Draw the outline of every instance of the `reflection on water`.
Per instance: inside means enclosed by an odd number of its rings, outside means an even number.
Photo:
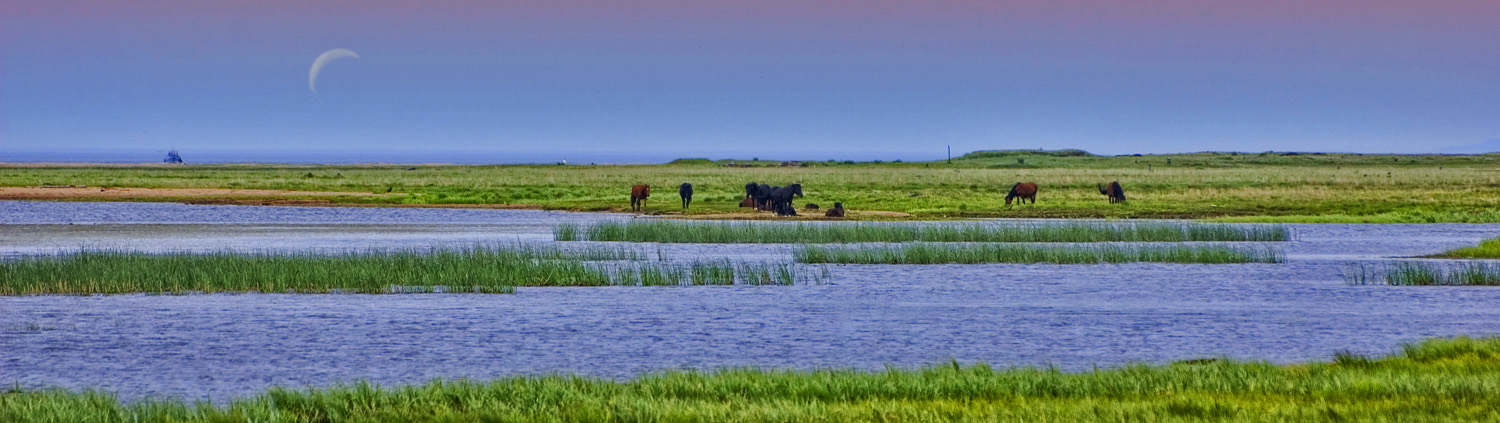
[[[1337,349],[1372,354],[1389,352],[1400,342],[1435,336],[1500,334],[1500,288],[1345,286],[1338,274],[1351,262],[1430,253],[1500,235],[1500,225],[1293,225],[1297,240],[1284,245],[1287,264],[1187,265],[1165,264],[1049,265],[833,266],[833,284],[818,286],[519,288],[515,295],[249,295],[49,297],[0,297],[0,384],[111,389],[129,398],[151,395],[223,398],[255,392],[271,385],[320,385],[363,378],[382,383],[419,383],[435,377],[485,377],[558,371],[620,378],[661,369],[755,366],[788,368],[918,366],[952,358],[1006,365],[1057,365],[1070,369],[1220,355],[1285,362],[1327,358]],[[158,250],[287,249],[327,251],[549,241],[551,224],[627,218],[616,215],[493,210],[334,209],[118,203],[0,203],[0,255],[48,253],[91,247]],[[641,245],[675,259],[718,257],[758,260],[780,259],[789,245]]]

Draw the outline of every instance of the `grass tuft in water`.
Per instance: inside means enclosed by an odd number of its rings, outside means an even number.
[[[683,222],[675,221],[632,221],[628,222],[606,222],[583,226],[564,224],[554,228],[554,238],[562,242],[575,240],[679,243],[818,243],[925,242],[1174,242],[1197,241],[1285,241],[1291,238],[1290,230],[1278,225],[1246,225],[1187,223],[1141,223],[1125,224],[1079,223],[1030,225],[982,225],[846,224],[772,224]]]
[[[1220,359],[1168,365],[1134,365],[1069,373],[1055,368],[996,368],[983,364],[965,365],[952,361],[917,369],[888,368],[882,371],[725,369],[709,371],[672,370],[621,380],[566,375],[518,376],[485,381],[435,380],[426,384],[385,386],[362,382],[319,388],[272,388],[263,393],[218,404],[171,399],[151,399],[123,403],[107,392],[15,389],[0,392],[0,420],[8,423],[93,422],[440,422],[498,421],[511,422],[720,422],[824,421],[829,422],[925,422],[929,421],[1310,422],[1386,421],[1455,422],[1493,421],[1500,406],[1500,338],[1458,337],[1404,345],[1398,353],[1376,358],[1340,351],[1329,361],[1283,365]]]
[[[89,251],[65,255],[32,257],[0,263],[0,295],[75,294],[260,292],[265,293],[406,293],[449,292],[512,293],[515,286],[599,286],[622,285],[649,286],[707,284],[731,284],[743,273],[745,281],[761,281],[748,274],[759,271],[784,271],[792,276],[775,280],[780,286],[804,280],[818,282],[816,277],[798,279],[789,264],[693,263],[688,268],[660,262],[642,262],[645,254],[623,247],[598,247],[571,249],[518,246],[505,248],[475,248],[423,251],[376,251],[337,255],[302,253],[276,253],[254,254],[224,252],[203,254],[187,253],[154,254],[114,251]]]
[[[1065,246],[1010,245],[990,244],[944,244],[914,243],[916,244],[845,247],[804,246],[795,252],[796,261],[804,263],[880,264],[967,264],[990,263],[1034,263],[1079,264],[1146,262],[1197,263],[1280,263],[1283,259],[1280,251],[1268,248],[1251,248],[1216,246],[1155,246],[1151,245]]]
[[[1468,262],[1455,264],[1427,262],[1399,262],[1374,266],[1361,264],[1350,267],[1342,274],[1347,284],[1358,285],[1427,286],[1500,286],[1500,263]]]

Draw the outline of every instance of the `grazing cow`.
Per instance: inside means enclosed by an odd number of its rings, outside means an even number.
[[[805,210],[819,210],[820,206],[818,204],[812,203],[807,203],[804,207]]]
[[[1126,201],[1126,197],[1121,186],[1118,181],[1114,181],[1106,185],[1102,183],[1098,184],[1099,193],[1108,196],[1110,203],[1118,203]]]
[[[682,183],[679,188],[679,196],[681,197],[683,209],[688,209],[692,200],[693,192],[693,186],[689,183]]]
[[[1019,197],[1021,203],[1025,203],[1028,199],[1034,204],[1038,189],[1037,184],[1030,182],[1020,183],[1015,184],[1005,198],[1005,203],[1007,206],[1011,205],[1013,199]]]
[[[755,197],[757,191],[760,185],[754,182],[750,182],[745,185],[746,198],[751,198]]]
[[[841,202],[836,202],[833,208],[830,209],[825,212],[825,217],[836,217],[840,218],[845,217],[845,210],[843,207]]]
[[[792,203],[793,197],[803,197],[800,184],[791,184],[785,187],[780,187],[772,191],[770,198],[772,209],[777,211],[780,215],[783,208],[791,210],[795,213]]]
[[[756,205],[755,199],[750,197],[746,197],[741,201],[740,206],[741,207],[754,208]]]
[[[631,190],[631,206],[633,211],[639,211],[645,207],[645,203],[650,194],[650,186],[642,184],[644,185],[634,185]]]

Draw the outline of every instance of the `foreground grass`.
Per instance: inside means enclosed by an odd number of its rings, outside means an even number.
[[[1017,263],[1087,264],[1102,263],[1158,262],[1220,264],[1225,263],[1277,263],[1282,261],[1282,255],[1277,250],[1261,248],[1241,248],[1218,246],[1155,246],[1151,245],[1067,246],[1006,245],[986,244],[918,244],[842,247],[804,246],[795,252],[796,261],[804,263],[880,264],[950,264]]]
[[[274,388],[262,394],[218,406],[167,399],[121,403],[109,393],[17,390],[0,394],[0,421],[23,423],[62,422],[446,422],[465,421],[544,422],[860,422],[999,421],[1306,422],[1389,421],[1461,422],[1500,421],[1500,338],[1459,338],[1405,344],[1399,353],[1377,359],[1342,353],[1332,361],[1290,365],[1224,360],[1198,360],[1169,365],[1138,365],[1076,373],[1050,369],[944,365],[914,370],[891,369],[871,373],[849,370],[789,371],[739,369],[708,372],[670,371],[622,381],[558,375],[507,378],[490,381],[435,381],[424,385],[385,387],[363,383],[308,390]]]
[[[1108,157],[1023,151],[973,153],[948,162],[898,163],[811,162],[809,167],[781,168],[768,161],[750,162],[761,167],[723,167],[717,162],[687,160],[661,165],[595,166],[586,165],[454,166],[362,165],[190,165],[186,166],[0,167],[0,186],[72,185],[161,188],[232,188],[385,193],[389,188],[394,195],[311,199],[354,204],[507,204],[576,211],[627,210],[630,185],[649,184],[659,188],[646,207],[649,213],[679,213],[673,188],[684,182],[694,183],[697,193],[691,214],[738,212],[746,181],[773,184],[802,183],[807,197],[798,201],[825,205],[841,201],[852,211],[880,210],[909,213],[920,219],[980,217],[1069,218],[1276,218],[1281,222],[1315,221],[1327,217],[1350,223],[1372,218],[1381,221],[1500,222],[1500,213],[1490,212],[1500,200],[1500,155],[1386,155],[1218,153]],[[1003,199],[1012,184],[1024,181],[1037,182],[1041,188],[1036,205],[1005,207]],[[1131,201],[1110,205],[1094,184],[1115,180],[1122,182]]]
[[[1111,224],[1076,223],[1023,226],[1017,225],[978,225],[830,224],[754,224],[723,222],[712,223],[700,222],[634,220],[626,222],[605,222],[583,226],[566,224],[554,227],[554,238],[559,241],[614,241],[680,243],[848,243],[871,242],[1170,242],[1197,241],[1285,241],[1290,239],[1290,233],[1285,227],[1270,225],[1189,224],[1163,223]]]
[[[785,285],[803,281],[789,264],[738,264],[730,262],[697,262],[683,267],[656,262],[584,263],[601,260],[641,260],[641,254],[625,248],[591,248],[578,251],[536,247],[514,247],[395,252],[372,252],[338,255],[283,253],[256,254],[230,253],[193,254],[189,253],[155,254],[104,251],[28,258],[0,263],[0,295],[230,292],[359,293],[461,292],[510,293],[517,286],[609,286],[726,285],[730,284]]]
[[[1357,285],[1429,286],[1500,286],[1500,264],[1477,262],[1456,264],[1424,262],[1399,262],[1376,266],[1356,265],[1344,272],[1344,278],[1347,283]]]

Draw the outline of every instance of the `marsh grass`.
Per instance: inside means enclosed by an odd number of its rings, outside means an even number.
[[[915,243],[900,245],[879,245],[848,247],[803,246],[794,253],[797,261],[807,263],[874,264],[951,264],[1018,263],[1085,264],[1104,263],[1157,262],[1214,264],[1229,263],[1280,263],[1283,259],[1281,253],[1276,249],[1215,246],[1106,245],[1102,246],[1051,246],[984,244],[947,244]]]
[[[795,265],[786,263],[737,263],[727,260],[721,261],[695,261],[683,267],[666,266],[654,264],[625,264],[611,268],[607,271],[614,285],[641,286],[733,285],[778,285],[819,284],[826,283],[829,275],[825,268],[809,274],[799,274]]]
[[[123,403],[108,392],[16,389],[0,393],[0,421],[12,423],[71,422],[439,422],[464,421],[549,422],[773,422],[796,421],[861,422],[1012,421],[1319,422],[1378,421],[1462,422],[1495,420],[1500,401],[1500,339],[1458,337],[1403,345],[1396,354],[1375,358],[1339,351],[1331,361],[1283,365],[1227,359],[1201,360],[1165,365],[1132,365],[1074,373],[1052,368],[1001,368],[952,362],[916,369],[889,368],[876,372],[830,369],[805,371],[740,368],[709,371],[673,370],[620,380],[565,375],[517,376],[487,381],[437,380],[422,385],[384,386],[361,382],[322,388],[273,388],[254,396],[215,404],[168,399],[149,399]]]
[[[1244,225],[1189,223],[1066,223],[1031,225],[982,225],[978,224],[936,225],[861,223],[855,224],[758,224],[727,222],[693,222],[658,220],[635,220],[627,222],[605,222],[583,226],[565,224],[554,227],[554,238],[559,241],[607,241],[685,243],[858,243],[881,242],[1128,242],[1241,241],[1285,241],[1291,238],[1290,230],[1278,225]]]
[[[1346,283],[1354,285],[1430,286],[1500,286],[1500,263],[1476,262],[1448,263],[1424,262],[1398,262],[1379,265],[1368,265],[1362,264],[1352,265],[1342,273]]]
[[[1209,222],[1242,223],[1326,223],[1347,224],[1370,223],[1395,224],[1416,223],[1493,223],[1500,222],[1500,211],[1490,210],[1476,210],[1474,211],[1403,211],[1364,215],[1331,214],[1321,215],[1248,216],[1221,217],[1205,219]]]
[[[74,254],[32,257],[0,263],[0,295],[251,292],[274,293],[403,293],[449,292],[510,293],[515,286],[569,286],[733,284],[736,279],[755,284],[791,284],[801,281],[820,281],[815,277],[799,279],[789,264],[737,264],[729,261],[692,263],[686,267],[660,262],[644,262],[644,254],[624,247],[597,247],[570,249],[519,246],[506,248],[476,248],[423,251],[375,251],[336,255],[301,253],[276,253],[254,254],[224,252],[203,254],[187,253],[154,254],[113,251],[85,251]],[[756,272],[787,274],[768,282]]]

